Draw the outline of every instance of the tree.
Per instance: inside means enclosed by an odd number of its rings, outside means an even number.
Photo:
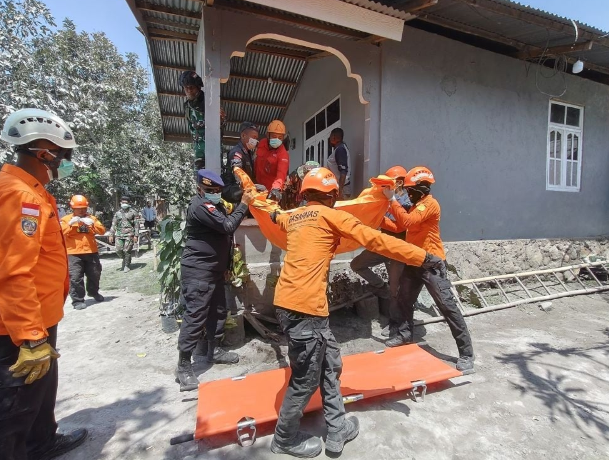
[[[137,204],[143,204],[144,199],[160,193],[170,203],[184,207],[194,190],[191,167],[192,155],[190,146],[164,143],[161,136],[161,123],[156,94],[148,92],[146,71],[139,65],[136,54],[121,55],[104,33],[77,32],[73,21],[65,20],[61,28],[55,31],[50,30],[53,20],[45,6],[36,0],[23,0],[19,2],[0,0],[0,17],[8,26],[0,24],[1,68],[6,87],[11,89],[0,93],[0,114],[5,118],[13,111],[23,107],[36,107],[54,112],[68,122],[73,130],[79,147],[74,151],[75,174],[65,180],[52,182],[49,187],[60,203],[66,204],[74,193],[86,195],[94,208],[111,215],[121,195],[130,195]],[[10,150],[2,145],[0,162],[10,159]]]

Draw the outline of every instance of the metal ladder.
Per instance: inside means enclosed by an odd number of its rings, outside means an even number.
[[[470,316],[504,309],[524,304],[542,302],[564,297],[609,291],[609,281],[601,281],[594,273],[597,267],[607,273],[608,263],[603,261],[579,264],[548,269],[485,277],[452,282],[451,289],[464,316]],[[426,324],[444,321],[443,317],[434,304],[432,308],[437,315],[423,320],[416,320],[415,324]],[[471,298],[477,299],[479,304],[478,308],[464,300],[464,292]],[[568,281],[563,281],[558,275],[568,273],[573,277]]]

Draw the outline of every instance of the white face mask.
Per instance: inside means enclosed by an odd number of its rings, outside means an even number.
[[[214,204],[218,204],[221,200],[221,192],[217,193],[211,193],[205,192],[205,198],[206,198]]]
[[[282,144],[283,143],[281,139],[275,138],[271,139],[270,138],[269,145],[274,149],[275,149],[279,148]]]
[[[121,208],[124,210],[129,209],[130,205],[126,203],[121,203]]]
[[[247,145],[248,149],[250,150],[254,150],[256,147],[258,143],[258,140],[253,138],[249,138]]]

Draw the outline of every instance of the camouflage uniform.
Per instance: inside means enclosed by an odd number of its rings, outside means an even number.
[[[120,209],[114,216],[110,232],[115,238],[115,246],[117,255],[122,259],[122,269],[130,267],[131,259],[131,253],[134,245],[133,236],[139,236],[139,228],[138,213],[131,208],[126,210]]]
[[[185,116],[190,130],[193,137],[193,143],[195,155],[195,163],[198,169],[205,168],[205,108],[204,95],[203,91],[200,91],[196,99],[192,101],[188,100],[184,101]]]

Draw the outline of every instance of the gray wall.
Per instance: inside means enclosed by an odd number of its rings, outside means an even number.
[[[439,36],[406,27],[402,42],[383,41],[381,119],[381,170],[397,163],[409,168],[422,163],[433,170],[437,181],[432,190],[442,205],[442,237],[449,241],[463,240],[598,236],[609,234],[609,87],[566,74],[567,91],[559,100],[584,106],[584,119],[581,188],[580,193],[546,191],[546,147],[549,98],[536,88],[537,66],[496,54],[465,45]],[[537,84],[548,93],[560,92],[561,79],[547,79],[540,75]]]
[[[345,67],[338,58],[332,56],[310,62],[307,66],[295,95],[284,118],[284,122],[292,138],[296,138],[296,148],[290,151],[290,171],[303,163],[304,127],[304,121],[313,115],[340,94],[341,98],[341,126],[345,132],[345,140],[349,147],[351,156],[352,178],[355,178],[356,189],[360,191],[362,179],[361,175],[364,146],[364,107],[359,101],[357,93],[357,82],[347,76]]]

